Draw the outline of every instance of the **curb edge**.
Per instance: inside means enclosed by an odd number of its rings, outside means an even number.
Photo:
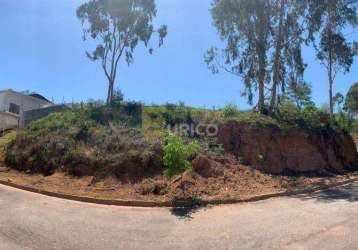
[[[54,192],[47,191],[31,187],[21,185],[1,180],[0,179],[0,184],[6,186],[34,193],[51,197],[80,202],[87,203],[102,205],[118,206],[131,207],[165,207],[169,208],[182,207],[205,206],[210,205],[217,205],[232,204],[252,202],[262,201],[268,199],[282,197],[286,197],[303,194],[312,193],[319,191],[326,190],[330,188],[341,186],[356,182],[358,181],[358,177],[352,179],[339,182],[332,184],[327,184],[316,187],[302,189],[293,191],[283,192],[261,195],[256,196],[245,199],[235,198],[223,199],[203,200],[181,201],[166,201],[162,202],[150,201],[126,200],[111,200],[80,196]]]

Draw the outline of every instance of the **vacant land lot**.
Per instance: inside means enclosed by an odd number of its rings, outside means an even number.
[[[354,169],[347,168],[356,158],[355,146],[350,136],[338,127],[329,124],[323,125],[317,119],[315,111],[307,119],[307,113],[297,120],[296,116],[285,118],[263,116],[255,113],[229,110],[231,112],[191,109],[184,106],[150,107],[144,110],[142,128],[115,123],[115,117],[120,116],[117,110],[105,107],[95,108],[88,106],[77,110],[54,114],[35,122],[17,134],[9,134],[2,140],[2,144],[10,143],[0,157],[0,180],[48,191],[106,199],[160,201],[210,199],[248,198],[259,195],[303,189],[355,178]],[[207,124],[211,122],[220,126],[219,136],[213,138],[193,136],[175,136],[167,131],[166,125],[189,122],[193,125],[200,123]]]

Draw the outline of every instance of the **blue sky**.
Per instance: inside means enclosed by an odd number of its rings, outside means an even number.
[[[6,0],[0,0],[0,23],[2,27],[0,46],[2,59],[0,65],[0,89],[28,90],[37,92],[57,102],[66,101],[85,101],[90,98],[99,99],[105,99],[107,86],[105,77],[99,64],[90,62],[85,55],[85,51],[91,48],[89,44],[82,41],[82,27],[75,15],[76,8],[84,1],[80,0],[24,0],[20,1]],[[167,24],[169,28],[169,33],[164,46],[156,50],[153,55],[149,55],[145,49],[141,47],[135,53],[135,63],[129,67],[125,64],[120,65],[117,83],[124,93],[126,99],[142,101],[146,103],[159,103],[184,101],[188,105],[210,108],[214,106],[219,108],[229,102],[234,102],[243,108],[247,108],[246,100],[240,96],[243,89],[240,78],[226,74],[212,75],[203,62],[203,55],[208,48],[214,45],[221,45],[215,30],[211,25],[211,19],[209,11],[211,0],[157,0],[158,14],[155,22],[159,24]],[[314,101],[319,105],[327,102],[328,91],[326,72],[316,60],[312,50],[305,49],[304,57],[309,66],[305,75],[306,80],[312,83]],[[358,81],[358,57],[349,75],[338,75],[334,90],[345,94],[352,83]],[[350,38],[358,39],[356,32]]]

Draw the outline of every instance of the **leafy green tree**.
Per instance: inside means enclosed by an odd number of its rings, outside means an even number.
[[[344,96],[339,92],[333,97],[333,101],[334,105],[337,105],[338,107],[339,112],[342,111],[341,105],[343,104],[344,100]]]
[[[349,132],[353,132],[354,126],[354,116],[350,110],[347,107],[344,96],[339,92],[333,97],[333,103],[338,106],[338,111],[335,115],[335,119],[337,124],[342,128],[348,131]],[[343,108],[342,109],[342,104],[344,104]],[[349,96],[349,94],[346,95]]]
[[[269,108],[271,113],[277,105],[278,98],[278,93],[281,89],[282,94],[286,93],[286,88],[291,88],[291,93],[295,93],[295,89],[297,94],[304,94],[303,92],[299,93],[302,90],[308,90],[309,86],[304,82],[303,77],[305,69],[307,65],[303,62],[301,47],[304,40],[302,36],[305,27],[304,26],[305,21],[303,18],[306,8],[302,1],[288,0],[279,0],[275,1],[272,1],[274,8],[274,12],[273,16],[276,21],[272,28],[273,36],[273,40],[272,42],[274,49],[272,56],[272,70],[271,68],[272,76],[271,98]],[[301,95],[302,99],[305,96]]]
[[[112,105],[117,106],[121,105],[122,104],[124,100],[124,96],[121,90],[117,88],[117,89],[114,90],[112,100]]]
[[[317,58],[327,70],[329,85],[329,112],[332,120],[334,111],[333,92],[334,80],[338,72],[348,73],[353,63],[354,56],[357,55],[358,50],[357,41],[349,42],[346,36],[343,32],[350,28],[354,28],[358,26],[357,6],[358,0],[305,0],[308,5],[308,13],[307,18],[308,22],[309,40],[314,42],[317,52]],[[317,40],[317,32],[319,40],[318,45],[314,41]]]
[[[348,132],[352,132],[353,128],[353,124],[354,120],[349,113],[346,113],[341,110],[336,114],[335,119],[337,124],[342,128],[348,131]]]
[[[136,47],[142,42],[146,47],[150,47],[148,52],[153,53],[153,48],[148,45],[154,33],[159,33],[159,46],[163,45],[163,40],[167,34],[167,28],[165,25],[156,30],[154,29],[153,20],[157,12],[154,0],[92,0],[81,5],[77,10],[77,17],[81,20],[84,27],[84,40],[91,39],[95,40],[98,44],[94,51],[86,53],[89,59],[93,61],[99,60],[106,76],[108,80],[108,86],[107,105],[111,104],[114,96],[114,87],[117,75],[118,66],[120,59],[124,57],[128,65],[133,64],[133,53]]]
[[[312,93],[311,85],[305,82],[293,84],[289,86],[288,92],[287,95],[292,102],[296,104],[296,106],[300,109],[312,103],[311,95]]]
[[[267,56],[269,48],[269,42],[271,38],[271,28],[270,19],[271,7],[267,1],[263,1],[255,0],[251,1],[241,0],[236,1],[228,0],[214,0],[212,10],[213,24],[219,32],[221,39],[227,43],[221,54],[217,48],[213,48],[209,49],[205,57],[205,61],[214,74],[222,70],[242,77],[245,85],[245,94],[248,98],[250,105],[254,97],[253,88],[258,89],[258,102],[257,107],[261,113],[264,109],[265,91],[265,86],[269,80],[267,77]]]
[[[358,83],[356,83],[352,85],[349,90],[346,97],[345,106],[349,113],[350,112],[352,115],[357,116],[358,116]]]
[[[301,52],[303,25],[301,24],[304,7],[298,0],[291,1],[283,0],[214,0],[211,9],[213,20],[213,24],[218,31],[222,40],[226,42],[226,47],[222,50],[215,48],[210,48],[205,56],[205,61],[213,73],[226,72],[242,77],[245,87],[244,95],[248,97],[249,104],[252,104],[254,92],[258,92],[258,109],[262,114],[265,108],[266,90],[271,91],[270,109],[272,110],[277,102],[277,89],[285,90],[285,84],[291,81],[297,82],[302,78],[305,67],[302,59]]]

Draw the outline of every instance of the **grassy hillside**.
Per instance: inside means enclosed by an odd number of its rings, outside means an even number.
[[[157,166],[155,162],[161,163],[161,157],[156,150],[157,145],[155,140],[147,138],[144,136],[140,129],[128,127],[118,124],[101,124],[92,119],[92,115],[91,110],[85,109],[81,110],[69,111],[62,113],[54,113],[45,118],[35,121],[27,128],[18,133],[15,140],[10,143],[7,151],[6,158],[7,162],[14,168],[18,170],[50,175],[59,170],[75,176],[92,175],[96,176],[115,175],[119,176],[124,172],[136,171],[141,174],[151,171]]]
[[[330,124],[326,115],[316,109],[310,108],[300,110],[283,107],[273,116],[260,115],[252,111],[241,111],[234,105],[229,105],[221,110],[211,110],[191,108],[184,105],[167,105],[159,106],[147,106],[142,109],[142,127],[134,127],[127,124],[116,107],[94,107],[90,105],[83,105],[62,113],[55,113],[34,122],[16,134],[12,133],[0,139],[0,145],[8,145],[6,152],[6,166],[12,170],[2,178],[10,178],[22,184],[39,185],[46,190],[68,190],[72,194],[86,190],[92,190],[96,196],[102,197],[103,193],[95,188],[110,188],[115,191],[108,191],[109,196],[136,199],[175,199],[203,197],[221,197],[278,191],[297,186],[296,177],[276,176],[253,169],[254,164],[248,160],[256,159],[258,164],[264,165],[267,159],[277,159],[264,155],[271,152],[258,147],[258,141],[268,147],[272,146],[274,155],[279,155],[278,160],[286,163],[286,159],[282,160],[283,154],[274,154],[279,150],[271,139],[271,131],[285,134],[280,137],[284,139],[287,131],[300,131],[311,132],[324,137],[341,128],[334,124]],[[247,147],[252,147],[246,153],[252,153],[251,158],[244,152],[239,156],[227,149],[232,143],[232,136],[228,133],[228,140],[219,142],[221,137],[196,136],[169,136],[168,126],[183,123],[194,124],[220,124],[221,130],[227,124],[231,132],[230,124],[238,122],[248,127],[254,137],[245,141]],[[305,155],[301,153],[296,157],[310,161],[311,150]],[[296,142],[301,143],[307,139],[300,137]],[[265,130],[270,135],[260,137]],[[311,181],[303,178],[305,185]],[[269,165],[277,166],[277,162]]]
[[[4,136],[0,137],[0,148],[3,147],[9,143],[16,138],[16,132],[9,132],[11,133],[6,133]]]
[[[210,110],[187,107],[183,104],[178,105],[168,104],[161,106],[147,106],[143,108],[142,117],[142,127],[132,127],[124,122],[120,113],[121,107],[94,107],[90,105],[83,105],[66,112],[52,114],[45,118],[35,121],[28,127],[19,132],[14,140],[15,134],[9,134],[2,139],[2,144],[11,142],[6,154],[6,159],[9,165],[18,170],[49,175],[57,171],[65,172],[75,176],[92,175],[100,177],[114,175],[119,177],[129,173],[136,178],[155,172],[163,172],[163,148],[168,131],[168,126],[174,126],[178,124],[219,124],[232,120],[267,126],[272,126],[284,128],[298,127],[307,131],[311,131],[328,128],[339,129],[337,125],[330,125],[327,115],[314,107],[310,107],[300,110],[291,106],[283,106],[272,116],[260,115],[253,111],[240,111],[236,106],[231,104],[220,110]],[[199,137],[194,135],[184,138],[184,142],[199,141],[201,151],[205,154],[222,154],[221,146],[215,143],[215,138]]]

